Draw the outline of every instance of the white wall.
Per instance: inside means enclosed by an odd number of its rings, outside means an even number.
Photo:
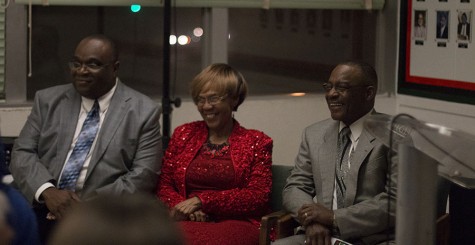
[[[273,164],[293,165],[294,160],[297,153],[301,138],[301,133],[305,127],[315,122],[325,119],[330,116],[323,94],[311,94],[304,97],[276,96],[268,96],[248,97],[234,117],[245,127],[257,129],[262,131],[274,139]],[[399,113],[407,113],[420,120],[443,125],[470,133],[475,135],[475,106],[464,104],[448,102],[402,95],[397,96],[385,94],[379,94],[376,99],[375,109],[379,112],[395,115]],[[201,119],[194,104],[190,101],[184,101],[181,107],[174,110],[172,116],[172,128],[187,122]]]
[[[296,156],[300,142],[303,129],[307,126],[315,122],[328,118],[329,114],[323,94],[311,94],[304,97],[276,96],[250,96],[241,106],[235,114],[235,118],[245,127],[261,130],[274,139],[273,159],[274,163],[281,164],[292,165]],[[30,107],[16,107],[12,108],[0,108],[0,132],[3,137],[14,137],[18,135],[25,122],[30,111]],[[177,126],[187,122],[202,120],[193,102],[188,100],[183,102],[181,107],[173,110],[171,126],[172,130]],[[394,97],[389,97],[385,95],[379,95],[377,99],[377,104],[376,109],[381,112],[394,114],[396,106]]]
[[[326,119],[330,116],[323,94],[311,94],[304,97],[276,96],[267,96],[249,97],[241,106],[235,117],[244,127],[257,129],[262,131],[274,139],[273,160],[274,164],[293,165],[295,157],[297,153],[301,138],[301,134],[304,128],[315,122]],[[173,110],[172,119],[172,128],[184,123],[202,119],[191,101],[184,101],[181,107]],[[384,94],[377,97],[376,107],[376,111],[392,114],[396,113],[396,105],[395,98]]]
[[[304,127],[309,125],[314,122],[321,120],[329,116],[328,110],[325,103],[323,95],[309,95],[305,97],[275,96],[248,97],[235,114],[235,119],[239,121],[243,127],[261,130],[274,139],[273,159],[274,163],[283,164],[292,164],[298,149],[301,133]],[[201,120],[201,117],[197,111],[196,106],[190,101],[185,101],[180,108],[174,110],[172,117],[172,127],[174,128],[183,123],[196,120]]]
[[[235,114],[235,118],[245,127],[261,130],[274,139],[273,162],[279,164],[292,165],[296,156],[300,142],[302,130],[307,126],[315,122],[328,118],[329,114],[323,94],[311,94],[304,97],[276,96],[250,96],[243,104]],[[396,97],[385,94],[379,94],[376,99],[376,111],[393,115],[400,113],[406,113],[424,121],[443,125],[465,131],[475,136],[475,106],[401,95]],[[18,135],[30,111],[30,107],[22,107],[0,108],[0,134],[5,137],[14,137]],[[190,101],[184,101],[181,107],[175,109],[172,113],[172,129],[184,123],[201,119],[194,104]]]

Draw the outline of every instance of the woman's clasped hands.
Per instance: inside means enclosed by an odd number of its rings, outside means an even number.
[[[171,215],[174,220],[179,221],[187,221],[185,220],[200,222],[205,222],[209,221],[209,216],[201,210],[201,200],[197,197],[195,196],[179,203],[171,210]]]

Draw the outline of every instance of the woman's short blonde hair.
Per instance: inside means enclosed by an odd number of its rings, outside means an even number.
[[[198,98],[199,94],[205,89],[212,89],[216,91],[222,95],[226,95],[233,99],[237,100],[237,104],[232,110],[237,111],[238,107],[243,102],[247,95],[248,86],[242,74],[230,66],[226,64],[220,63],[216,63],[218,64],[213,64],[207,67],[203,70],[192,80],[191,85],[191,95],[196,105]]]

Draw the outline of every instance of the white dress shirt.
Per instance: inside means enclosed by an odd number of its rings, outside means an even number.
[[[357,146],[359,139],[364,127],[364,121],[371,115],[372,111],[371,111],[350,125],[351,134],[350,135],[351,144],[350,149],[348,152],[349,156],[348,157],[348,162],[345,164],[348,164],[348,168],[349,170],[351,166],[350,159],[351,154],[354,152]],[[338,206],[337,203],[337,197],[336,188],[334,187],[333,197],[332,210],[336,210]],[[340,122],[339,133],[346,125],[342,122]],[[336,179],[335,181],[335,186],[336,184]]]

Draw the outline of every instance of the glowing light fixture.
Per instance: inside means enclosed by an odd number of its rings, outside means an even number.
[[[190,38],[188,36],[182,35],[178,37],[178,44],[182,45],[186,45],[190,43]]]
[[[290,93],[290,96],[295,97],[301,97],[306,95],[306,93],[302,92],[297,92],[293,93]]]
[[[204,32],[202,28],[200,27],[196,27],[193,31],[194,36],[199,37],[201,37],[202,36]]]
[[[175,45],[177,42],[177,37],[174,35],[170,35],[169,40],[170,45]]]
[[[130,6],[131,11],[135,13],[139,12],[141,9],[141,5],[135,4],[134,4]]]

